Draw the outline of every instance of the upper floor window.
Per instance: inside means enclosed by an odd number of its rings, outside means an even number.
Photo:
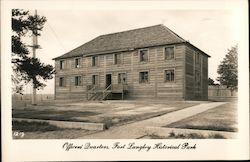
[[[148,71],[143,71],[145,72],[140,72],[139,75],[139,82],[142,83],[148,83],[149,80]]]
[[[139,54],[140,62],[147,62],[148,60],[148,49],[142,49],[144,50],[139,50]]]
[[[121,54],[114,54],[114,64],[121,64]]]
[[[200,64],[200,54],[197,52],[195,52],[195,62],[196,64]]]
[[[60,70],[65,68],[65,60],[60,60]]]
[[[93,56],[92,59],[92,66],[97,66],[98,61],[98,57],[97,56]]]
[[[169,69],[171,70],[165,70],[165,82],[173,82],[175,79],[175,74],[174,69]]]
[[[80,58],[76,58],[75,61],[75,68],[79,68],[80,66]]]
[[[64,77],[60,77],[59,80],[59,87],[64,87],[66,85],[65,82],[65,78]]]
[[[165,60],[167,60],[174,59],[175,55],[174,57],[174,47],[172,46],[170,47],[166,47],[164,48],[165,56]]]
[[[80,76],[75,76],[75,86],[81,86],[82,84],[82,77]]]

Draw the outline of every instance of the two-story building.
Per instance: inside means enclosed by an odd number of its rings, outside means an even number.
[[[207,100],[208,94],[208,59],[209,55],[182,38],[163,25],[153,26],[104,35],[102,35],[84,44],[61,56],[54,58],[56,71],[55,82],[55,99],[82,99],[91,100],[113,98],[146,98],[158,98],[176,100]]]

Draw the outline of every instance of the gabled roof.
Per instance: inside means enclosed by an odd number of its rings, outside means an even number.
[[[65,54],[55,58],[53,59],[60,59],[80,56],[87,55],[92,55],[96,54],[109,53],[123,51],[127,51],[133,49],[153,46],[171,44],[181,43],[185,43],[188,41],[186,41],[175,33],[169,29],[165,26],[160,24],[161,25],[158,25],[147,27],[131,30],[120,32],[109,34],[101,35],[90,41],[70,51]]]

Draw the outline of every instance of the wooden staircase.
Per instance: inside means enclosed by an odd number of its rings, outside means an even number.
[[[111,97],[112,99],[112,94],[118,94],[116,93],[122,94],[121,100],[122,99],[123,101],[124,95],[127,91],[127,87],[126,87],[123,85],[114,85],[110,84],[109,86],[104,89],[100,89],[99,87],[95,86],[93,86],[89,91],[88,89],[87,96],[87,100],[92,101],[99,101],[107,99],[110,95]]]
[[[104,100],[113,92],[109,89],[111,89],[112,85],[109,85],[108,87],[103,90],[95,86],[91,89],[88,92],[87,99],[90,101],[99,101]]]

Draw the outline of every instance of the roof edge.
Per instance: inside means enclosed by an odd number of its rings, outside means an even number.
[[[198,50],[202,53],[206,55],[206,56],[210,58],[211,56],[206,53],[197,47],[190,43],[191,42],[186,41],[185,43]]]
[[[160,25],[170,32],[170,33],[178,39],[181,39],[181,41],[186,41],[186,40],[177,34],[173,31],[163,24],[160,24]]]

